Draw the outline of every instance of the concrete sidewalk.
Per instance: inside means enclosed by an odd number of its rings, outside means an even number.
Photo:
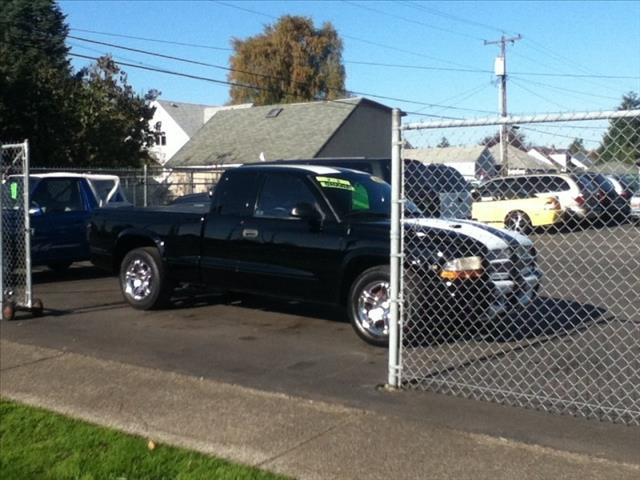
[[[158,441],[183,446],[299,479],[422,479],[426,478],[477,479],[635,479],[640,478],[640,452],[637,461],[621,461],[604,452],[591,454],[578,453],[487,435],[446,428],[413,418],[382,415],[378,412],[260,391],[204,379],[97,359],[64,351],[0,341],[0,394],[4,397],[66,414],[98,424],[112,427]],[[640,430],[628,426],[628,438],[640,442]]]

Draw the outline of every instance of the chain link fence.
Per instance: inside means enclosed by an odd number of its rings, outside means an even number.
[[[13,318],[16,307],[32,308],[31,269],[30,237],[29,196],[29,165],[28,142],[17,144],[0,144],[0,175],[1,179],[0,192],[0,293],[1,310],[3,318]]]
[[[401,209],[396,227],[398,250],[391,255],[398,260],[397,297],[398,330],[390,333],[390,382],[403,388],[425,390],[640,426],[640,110],[593,114],[572,114],[407,124],[396,123],[394,156],[403,158],[402,168],[394,177]],[[410,203],[416,204],[429,219],[412,218]]]

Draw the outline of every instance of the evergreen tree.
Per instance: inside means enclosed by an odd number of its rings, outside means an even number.
[[[57,167],[95,165],[105,166],[136,165],[147,159],[146,148],[151,140],[148,122],[154,112],[147,106],[154,95],[138,96],[126,82],[126,76],[109,57],[103,57],[94,65],[74,74],[67,57],[68,49],[65,42],[68,31],[64,15],[53,0],[5,0],[0,9],[0,127],[0,141],[30,141],[31,165]]]
[[[0,140],[5,141],[21,141],[29,138],[32,164],[64,164],[68,157],[74,122],[74,109],[70,102],[74,86],[65,43],[68,28],[64,22],[65,17],[53,0],[5,0],[0,11],[0,121]]]
[[[295,16],[283,16],[273,25],[267,25],[263,33],[244,40],[232,39],[234,53],[230,60],[231,71],[228,77],[230,81],[240,85],[230,87],[231,104],[251,102],[258,105],[316,100],[327,100],[345,97],[345,71],[342,62],[342,42],[333,26],[327,22],[319,29],[315,28],[310,18]]]
[[[598,150],[599,158],[600,162],[616,161],[631,164],[635,164],[640,158],[640,116],[630,118],[620,118],[610,120],[608,130],[605,134]],[[640,109],[640,96],[634,92],[630,92],[624,96],[618,110],[635,110]]]
[[[438,148],[443,148],[450,147],[450,143],[447,138],[443,136],[441,139],[441,140],[437,145]]]

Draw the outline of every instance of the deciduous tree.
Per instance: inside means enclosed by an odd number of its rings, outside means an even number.
[[[113,60],[110,56],[104,56],[99,58],[95,64],[81,70],[77,76],[79,83],[76,102],[80,125],[73,156],[86,165],[113,166],[138,166],[149,159],[147,149],[153,142],[149,129],[149,121],[153,116],[154,110],[148,103],[156,97],[158,91],[151,91],[144,97],[137,95],[127,81],[127,76]]]
[[[230,60],[231,70],[228,77],[230,81],[237,84],[230,87],[231,104],[251,102],[260,105],[341,98],[345,96],[345,72],[342,61],[342,42],[333,26],[328,22],[318,29],[310,18],[297,16],[283,16],[275,24],[266,26],[264,32],[244,40],[236,38],[232,41],[234,52]]]

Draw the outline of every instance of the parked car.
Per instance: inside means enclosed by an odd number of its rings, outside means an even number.
[[[626,219],[630,213],[629,199],[622,195],[618,194],[612,181],[605,175],[598,173],[588,172],[576,175],[579,183],[584,189],[594,193],[599,202],[600,212],[601,217],[605,219]]]
[[[92,212],[101,206],[129,206],[121,189],[119,177],[114,175],[101,175],[58,172],[54,173],[34,174],[29,175],[30,194],[31,250],[31,261],[33,266],[46,265],[54,271],[63,271],[74,262],[89,260],[89,248],[86,232],[87,223]],[[3,213],[9,217],[18,215],[22,202],[23,180],[21,176],[8,176],[4,186],[10,193],[3,198],[11,198],[11,204],[2,206],[14,211],[11,214]],[[18,225],[15,218],[8,223]]]
[[[95,265],[117,274],[124,298],[132,307],[143,310],[161,307],[167,303],[177,283],[207,284],[226,291],[241,291],[305,301],[344,305],[356,334],[370,344],[382,346],[388,344],[390,299],[389,279],[390,186],[377,176],[351,170],[322,166],[257,164],[226,170],[214,191],[209,204],[203,207],[185,204],[151,208],[99,209],[94,212],[89,225],[91,258]],[[413,293],[429,299],[422,314],[451,322],[474,320],[489,321],[502,313],[529,303],[535,298],[541,276],[532,242],[527,237],[470,221],[423,218],[412,204],[407,204],[406,243],[405,272],[412,277]]]
[[[496,177],[483,184],[483,188],[498,190],[492,186],[498,182],[501,190],[509,189],[518,191],[525,190],[530,197],[555,198],[560,203],[563,221],[573,220],[578,221],[593,221],[615,215],[619,212],[625,212],[625,202],[620,200],[611,183],[602,174],[588,173],[580,173],[578,174],[541,174],[521,175],[505,177]]]
[[[634,193],[630,200],[630,216],[636,220],[640,220],[640,190]]]
[[[526,182],[504,179],[493,181],[479,187],[474,193],[475,200],[473,204],[472,213],[473,219],[499,227],[503,227],[528,235],[534,227],[548,227],[562,222],[562,207],[556,197],[537,197],[531,191]]]
[[[470,186],[463,176],[454,168],[443,165],[427,165],[415,160],[406,159],[403,164],[404,168],[404,185],[406,197],[414,203],[427,217],[471,219],[471,211],[472,199]],[[268,163],[277,164],[295,164],[318,165],[350,169],[369,173],[378,177],[391,184],[391,159],[387,158],[313,158],[315,159],[285,160]]]

